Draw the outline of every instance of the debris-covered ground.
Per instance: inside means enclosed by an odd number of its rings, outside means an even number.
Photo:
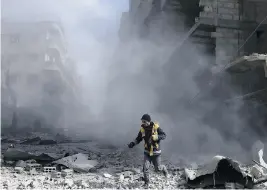
[[[53,176],[53,173],[46,173],[42,171],[26,171],[25,166],[22,171],[23,172],[17,171],[16,164],[21,164],[22,161],[6,161],[5,166],[3,164],[1,171],[2,175],[1,184],[3,188],[15,189],[25,187],[36,188],[44,188],[53,189],[67,187],[75,189],[79,188],[142,188],[143,183],[142,178],[142,153],[137,153],[134,151],[116,149],[113,147],[98,146],[97,144],[90,142],[86,143],[67,143],[52,145],[28,145],[16,144],[14,148],[9,148],[10,149],[23,150],[26,152],[30,152],[39,155],[43,153],[53,153],[74,155],[80,153],[87,155],[89,160],[97,161],[97,165],[91,168],[90,172],[73,172],[72,177],[59,177]],[[171,171],[168,180],[162,175],[154,172],[151,166],[151,188],[177,188],[182,171]],[[2,143],[2,153],[6,152],[10,143]],[[166,163],[171,168],[170,164]]]
[[[61,143],[50,141],[41,141],[38,137],[21,141],[2,141],[1,178],[1,185],[2,189],[22,189],[26,188],[39,189],[58,189],[67,188],[71,189],[98,188],[129,188],[133,189],[143,188],[142,173],[142,163],[143,155],[137,150],[121,149],[106,145],[101,145],[94,142],[75,142]],[[263,149],[259,153],[259,161],[252,162],[251,166],[245,166],[238,162],[222,156],[216,156],[204,165],[199,166],[195,168],[182,168],[181,166],[172,164],[163,158],[163,163],[168,167],[169,174],[167,179],[161,174],[153,171],[153,165],[151,168],[151,181],[150,188],[156,189],[197,188],[267,188],[265,181],[267,173],[266,164],[262,158]],[[10,142],[16,143],[10,145]]]

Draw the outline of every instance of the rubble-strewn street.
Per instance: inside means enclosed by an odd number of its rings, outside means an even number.
[[[15,144],[11,146],[9,143],[2,143],[2,154],[7,157],[2,157],[1,180],[1,186],[4,189],[22,189],[26,188],[39,189],[43,188],[50,189],[58,189],[67,188],[71,189],[100,188],[121,188],[125,189],[130,188],[143,188],[142,171],[142,163],[143,155],[137,150],[122,149],[98,144],[93,142],[81,143],[63,143],[48,145]],[[207,187],[212,188],[265,188],[267,184],[259,182],[259,186],[252,183],[256,183],[261,179],[265,179],[267,174],[264,168],[264,160],[259,157],[259,163],[249,166],[245,166],[233,160],[220,156],[215,156],[206,165],[198,166],[195,168],[183,168],[179,166],[171,164],[167,160],[163,160],[164,164],[168,167],[169,174],[167,179],[161,174],[153,171],[153,165],[151,168],[151,181],[150,188],[157,189],[192,188],[203,188]],[[35,159],[42,158],[37,161],[32,159],[16,160],[22,155],[26,153],[29,155],[38,155]],[[258,154],[261,157],[263,149]],[[57,161],[52,161],[54,157]]]
[[[0,189],[126,189],[267,189],[267,65],[267,0],[76,0],[57,1],[53,0],[1,0],[1,172]]]
[[[33,173],[24,169],[20,172],[11,166],[15,166],[17,162],[7,161],[10,165],[9,167],[4,166],[1,171],[2,175],[1,185],[5,188],[14,189],[25,187],[38,188],[46,188],[51,189],[67,187],[76,189],[79,188],[142,188],[143,183],[142,178],[142,153],[135,154],[134,151],[107,148],[103,146],[99,146],[95,143],[71,143],[52,145],[15,145],[15,149],[22,149],[27,152],[38,153],[44,152],[55,153],[62,153],[67,152],[71,155],[78,153],[83,153],[88,154],[88,159],[97,161],[98,163],[96,167],[87,173],[78,173],[74,172],[71,178],[69,177],[62,177],[62,174],[57,176],[52,173],[45,173],[42,171],[37,171]],[[151,188],[176,188],[181,181],[181,177],[182,171],[178,171],[168,163],[169,168],[172,169],[167,180],[160,174],[154,172],[152,168],[151,169],[152,174],[151,177],[152,182],[151,184]],[[9,145],[2,143],[2,152],[3,154]]]

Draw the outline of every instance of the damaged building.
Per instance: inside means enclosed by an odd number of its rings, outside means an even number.
[[[177,48],[169,60],[171,62],[165,67],[171,71],[180,69],[175,60],[179,59],[189,63],[198,62],[199,60],[189,54],[195,54],[195,47],[207,57],[208,67],[201,69],[195,79],[197,84],[201,90],[195,99],[194,104],[201,101],[209,99],[211,95],[217,105],[216,109],[207,114],[203,120],[211,126],[218,125],[218,119],[221,120],[220,115],[230,111],[234,105],[242,103],[239,113],[241,118],[243,118],[252,130],[250,131],[266,137],[266,130],[264,127],[267,123],[266,116],[267,112],[266,103],[266,73],[267,31],[267,1],[263,0],[193,0],[189,1],[183,0],[163,0],[159,1],[147,0],[131,0],[130,5],[129,12],[123,13],[121,18],[120,37],[122,42],[128,42],[131,38],[128,37],[133,35],[139,38],[152,39],[154,41],[171,38]],[[175,80],[179,80],[178,74],[168,74],[167,78],[171,87],[177,86]],[[225,129],[225,125],[233,125],[227,121],[221,121],[222,125],[220,128],[227,138],[231,135],[229,128]],[[244,129],[244,138],[247,139],[246,134],[248,129]],[[169,102],[168,105],[173,105],[175,102]],[[161,34],[156,36],[154,33]],[[170,100],[163,99],[165,102]]]
[[[1,60],[2,64],[1,71],[1,84],[2,126],[18,125],[13,121],[19,119],[19,126],[27,126],[36,124],[35,118],[43,118],[48,123],[57,125],[60,121],[64,108],[73,108],[74,104],[77,103],[79,97],[77,95],[79,91],[77,77],[74,72],[75,64],[68,55],[67,46],[63,30],[59,23],[46,21],[40,22],[14,22],[2,19],[1,22],[2,26],[1,35],[2,41]]]

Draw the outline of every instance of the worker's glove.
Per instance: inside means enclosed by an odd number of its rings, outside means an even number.
[[[158,139],[158,135],[152,135],[152,139],[153,141],[157,141]]]
[[[133,148],[135,144],[136,143],[132,142],[128,144],[129,149],[130,148]]]

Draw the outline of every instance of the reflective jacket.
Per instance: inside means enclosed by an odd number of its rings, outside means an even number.
[[[140,130],[134,142],[136,143],[134,144],[139,144],[144,138],[144,148],[145,148],[144,152],[149,154],[150,156],[157,155],[161,154],[160,143],[160,141],[165,139],[166,137],[166,135],[162,129],[160,128],[158,123],[156,122],[151,122],[150,126],[145,127],[141,126]],[[157,135],[158,137],[159,138],[155,141],[152,140],[152,135]]]

